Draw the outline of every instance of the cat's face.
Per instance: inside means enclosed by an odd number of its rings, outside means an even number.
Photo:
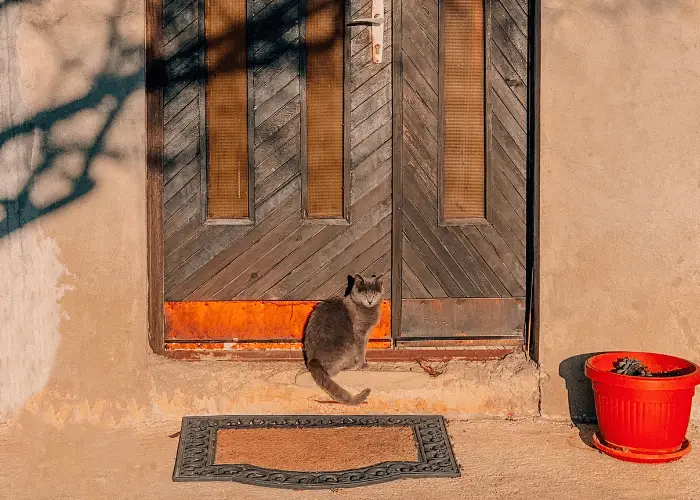
[[[382,300],[383,290],[383,277],[381,276],[377,277],[373,275],[371,278],[365,278],[358,274],[354,278],[354,284],[350,295],[352,296],[353,301],[366,307],[374,307]]]

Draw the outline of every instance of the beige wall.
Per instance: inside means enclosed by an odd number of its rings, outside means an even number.
[[[563,358],[600,349],[637,348],[670,351],[700,361],[700,319],[694,293],[700,277],[698,247],[700,140],[693,133],[700,120],[698,8],[689,1],[656,11],[652,0],[626,11],[627,2],[559,2],[548,0],[543,3],[542,154],[542,312],[543,412],[554,417],[567,415],[566,390],[558,368]],[[166,360],[149,353],[146,326],[145,150],[144,92],[140,87],[129,94],[89,172],[95,186],[84,196],[0,239],[0,326],[0,420],[18,418],[58,426],[77,421],[117,427],[147,420],[176,418],[186,413],[329,412],[339,408],[316,403],[317,391],[293,385],[299,364],[188,363]],[[39,207],[67,196],[85,158],[80,149],[92,145],[115,102],[109,96],[76,113],[61,114],[63,104],[103,90],[99,73],[141,75],[142,53],[116,58],[110,50],[110,29],[115,29],[122,44],[141,48],[144,35],[143,0],[37,0],[0,9],[0,131],[35,115],[55,121],[45,131],[25,134],[0,148],[0,197],[14,197],[35,168],[46,160],[46,145],[63,150],[31,190],[31,198]],[[440,412],[455,416],[525,416],[537,413],[537,370],[519,357],[498,363],[452,363],[446,374],[418,387],[378,390],[364,412]]]
[[[0,239],[0,261],[13,264],[0,267],[0,288],[4,305],[0,310],[2,346],[0,369],[0,414],[36,407],[36,413],[62,421],[75,413],[95,419],[120,414],[124,408],[141,409],[150,407],[146,374],[147,339],[146,334],[145,141],[143,89],[136,89],[128,96],[88,174],[95,185],[86,195]],[[80,151],[93,144],[114,105],[114,97],[82,102],[87,97],[118,89],[99,80],[101,76],[138,74],[144,56],[116,57],[116,49],[110,49],[110,26],[114,26],[121,44],[141,47],[144,39],[144,17],[142,1],[82,0],[32,1],[0,9],[2,53],[11,67],[0,70],[0,110],[0,129],[46,116],[50,128],[23,136],[4,147],[0,162],[0,183],[5,191],[2,196],[15,196],[28,179],[29,172],[45,162],[47,152],[61,147],[62,151],[38,179],[29,197],[41,207],[63,199],[71,193],[71,180],[80,174],[87,155]],[[68,103],[77,103],[76,109],[64,109]]]
[[[700,163],[700,5],[694,1],[543,0],[542,13],[541,142],[541,364],[546,377],[542,389],[542,412],[555,417],[568,414],[567,393],[560,371],[561,361],[582,353],[616,349],[634,349],[666,352],[700,362]],[[561,366],[564,373],[582,364],[574,358]],[[566,374],[574,391],[580,390],[575,377]],[[577,409],[591,411],[578,403]]]

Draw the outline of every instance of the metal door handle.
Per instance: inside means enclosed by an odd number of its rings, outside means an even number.
[[[384,0],[372,0],[372,5],[371,18],[364,18],[352,20],[346,24],[349,26],[370,26],[370,31],[372,55],[372,61],[376,64],[382,63],[383,49],[384,15]]]

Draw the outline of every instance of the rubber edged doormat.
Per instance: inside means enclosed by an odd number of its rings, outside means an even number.
[[[323,489],[356,487],[404,478],[439,477],[459,477],[460,473],[442,416],[188,416],[183,418],[173,477],[173,481],[232,481],[259,486],[295,489]]]

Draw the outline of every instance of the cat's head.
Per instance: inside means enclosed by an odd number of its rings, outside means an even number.
[[[383,276],[378,277],[374,275],[370,278],[366,278],[358,274],[354,275],[354,281],[350,296],[354,302],[367,307],[374,307],[382,300],[383,290]]]

